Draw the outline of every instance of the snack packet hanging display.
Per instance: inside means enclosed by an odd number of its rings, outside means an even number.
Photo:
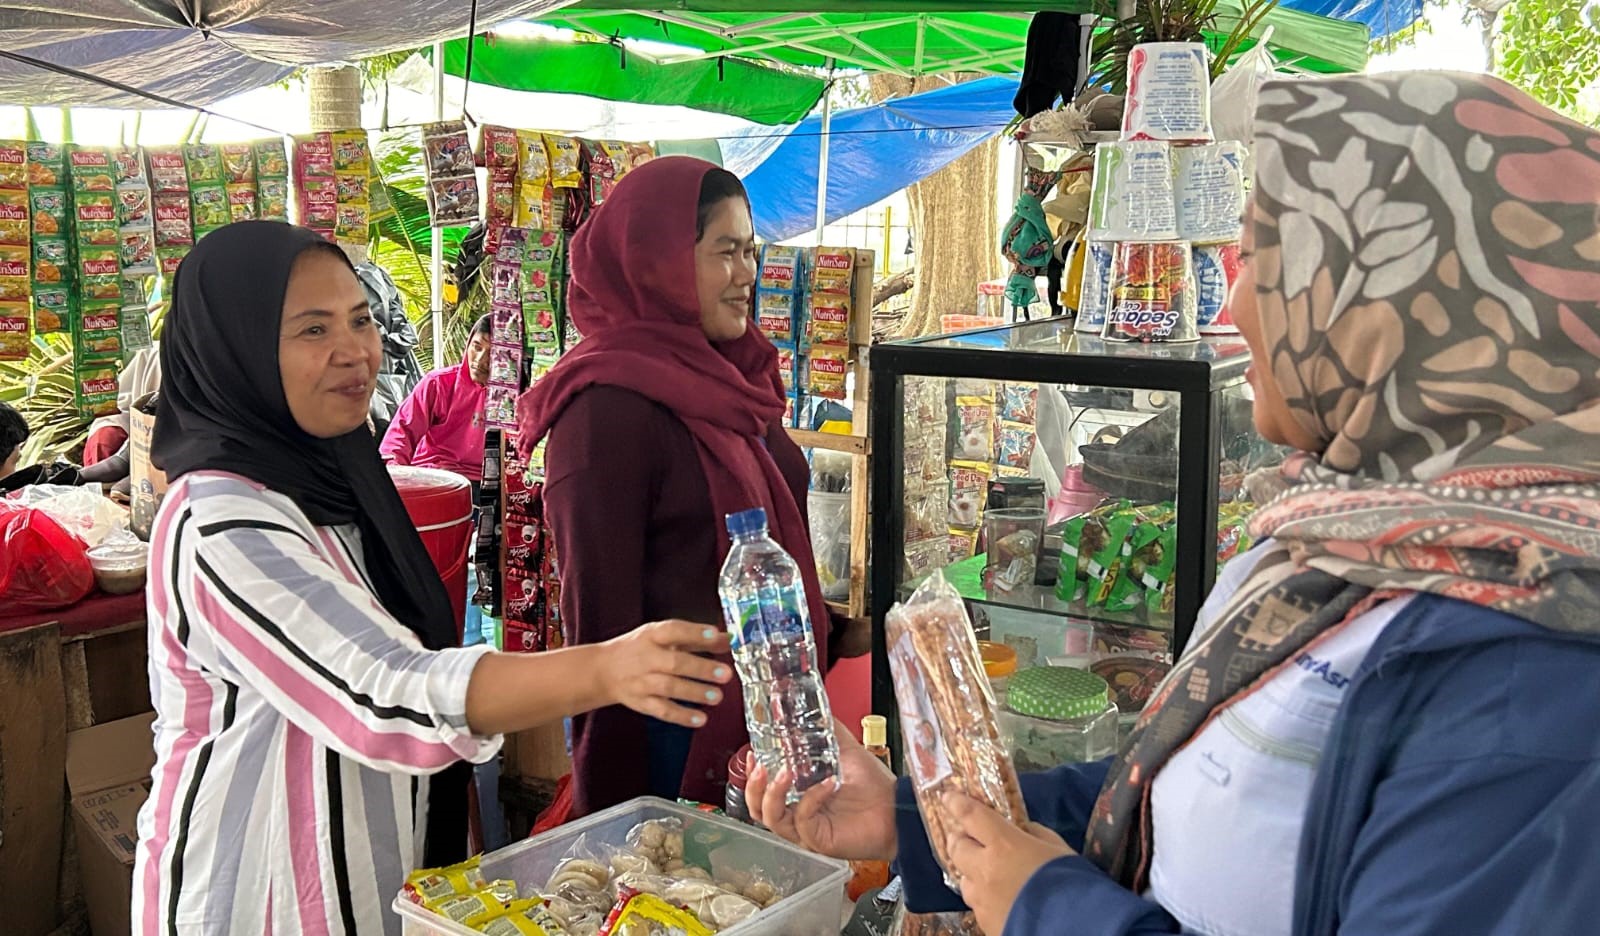
[[[30,304],[26,302],[7,302],[0,302],[0,360],[19,361],[28,359],[31,348]]]
[[[885,626],[906,754],[907,767],[936,859],[945,870],[946,883],[959,892],[961,881],[950,867],[943,794],[958,791],[998,811],[1003,818],[1021,827],[1027,820],[1017,775],[996,723],[996,706],[962,598],[937,570],[902,604],[890,610]]]
[[[1102,336],[1109,340],[1149,342],[1184,342],[1198,340],[1198,301],[1191,248],[1187,243],[1120,243],[1114,248],[1110,278],[1110,306]]]
[[[25,144],[5,142],[0,144],[0,206],[0,360],[22,360],[28,356],[31,344],[30,305],[32,291],[29,195]]]
[[[183,153],[191,190],[197,186],[223,185],[227,182],[222,154],[219,146],[202,143],[196,143],[183,146]]]
[[[1135,45],[1129,54],[1127,66],[1127,89],[1122,127],[1122,139],[1201,143],[1212,141],[1209,52],[1203,42],[1158,42]]]
[[[290,164],[282,139],[269,139],[255,142],[252,147],[256,171],[257,199],[256,216],[263,220],[288,221],[290,196]]]
[[[74,347],[81,361],[119,360],[123,357],[122,336],[121,303],[117,301],[85,303],[74,336]]]
[[[35,188],[28,190],[31,220],[31,230],[34,237],[39,238],[59,237],[64,238],[68,236],[68,222],[70,214],[66,190],[61,188]]]
[[[583,186],[582,163],[582,151],[578,141],[571,138],[557,135],[545,134],[544,138],[549,158],[549,179],[552,186],[558,189],[578,189]]]
[[[950,464],[950,489],[948,522],[951,527],[972,531],[974,536],[981,526],[987,499],[991,466],[983,463],[956,461]]]
[[[476,222],[479,216],[480,200],[473,155],[465,124],[460,121],[448,121],[425,125],[423,129],[424,159],[427,184],[426,190],[431,222],[434,227],[469,225]]]
[[[154,193],[160,195],[183,195],[187,197],[190,187],[188,172],[181,147],[149,147],[145,150],[148,169],[148,178]]]
[[[1030,426],[1036,425],[1039,390],[1038,384],[1008,383],[1002,385],[999,400],[999,417],[1001,421]]]
[[[826,399],[841,400],[846,399],[846,391],[849,348],[843,346],[813,345],[807,356],[808,378],[807,393]]]
[[[116,178],[109,150],[71,146],[68,150],[68,166],[72,181],[72,188],[75,193],[96,193],[109,194],[115,191]]]
[[[74,374],[76,405],[83,418],[97,418],[115,413],[117,408],[118,368],[114,362],[99,362],[82,360],[75,357]]]
[[[523,268],[529,232],[511,227],[502,233],[491,271],[491,374],[486,396],[485,424],[491,429],[516,429],[515,400],[520,393],[524,343]]]
[[[803,253],[800,248],[775,245],[767,245],[762,247],[758,288],[792,294],[801,290],[804,284],[803,273]]]
[[[57,285],[45,286],[36,284],[33,291],[34,325],[36,333],[43,334],[70,332],[74,305],[69,287]]]
[[[996,463],[999,468],[1023,471],[1030,468],[1037,438],[1035,426],[1028,424],[1001,421],[998,430]]]
[[[952,459],[992,463],[995,455],[995,405],[992,400],[979,397],[959,397],[956,401],[958,412],[958,433],[952,448]]]
[[[337,178],[334,173],[333,141],[331,133],[321,132],[295,138],[293,165],[298,224],[314,231],[331,242],[337,238],[338,216]]]
[[[19,141],[0,141],[0,190],[17,191],[26,191],[29,186],[29,174],[27,162],[27,144]]]
[[[333,152],[336,210],[335,239],[358,263],[365,257],[370,239],[370,179],[371,157],[367,135],[364,130],[334,132],[330,135]]]
[[[64,188],[67,184],[65,148],[59,144],[39,142],[28,142],[25,146],[27,178],[29,189],[46,188]]]
[[[796,299],[794,294],[789,292],[757,290],[756,325],[771,340],[776,343],[794,342],[796,338],[795,324],[796,312]]]
[[[847,294],[813,292],[807,304],[807,336],[813,344],[835,344],[848,346],[852,318],[851,297]]]
[[[1197,331],[1203,335],[1222,335],[1239,333],[1228,306],[1232,287],[1239,274],[1242,261],[1238,243],[1193,247],[1193,263],[1197,294]]]
[[[809,269],[811,289],[812,293],[824,293],[849,296],[853,293],[856,252],[854,248],[841,248],[819,247],[808,252],[806,261]]]

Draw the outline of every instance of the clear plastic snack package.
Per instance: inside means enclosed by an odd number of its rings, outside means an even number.
[[[887,639],[909,771],[934,855],[945,870],[946,883],[959,893],[961,880],[950,867],[943,795],[958,791],[993,808],[1009,821],[1020,826],[1028,820],[1017,776],[997,723],[997,709],[965,605],[957,590],[937,570],[903,603],[892,608],[887,617]]]

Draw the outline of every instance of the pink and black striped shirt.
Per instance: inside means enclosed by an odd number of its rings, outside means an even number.
[[[459,759],[482,763],[497,753],[501,739],[472,736],[465,719],[468,679],[486,647],[431,652],[379,605],[364,577],[360,537],[354,527],[316,527],[290,499],[234,475],[200,471],[178,480],[164,500],[153,535],[148,595],[150,668],[157,757],[149,800],[141,812],[133,892],[133,931],[140,936],[235,934],[399,934],[401,925],[389,907],[421,852],[426,776]]]

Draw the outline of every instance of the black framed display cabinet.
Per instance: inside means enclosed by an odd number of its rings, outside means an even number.
[[[888,610],[937,569],[963,594],[979,637],[1015,649],[1019,667],[1066,664],[1104,675],[1127,724],[1188,641],[1220,563],[1248,546],[1246,475],[1281,462],[1283,451],[1262,441],[1254,430],[1246,372],[1250,351],[1237,335],[1173,344],[1120,343],[1073,331],[1071,319],[1046,320],[878,345],[871,350],[872,534],[873,707],[879,714],[896,712],[883,628]]]

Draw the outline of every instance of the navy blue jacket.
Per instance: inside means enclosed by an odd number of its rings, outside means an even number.
[[[1378,638],[1358,671],[1334,723],[1314,781],[1298,863],[1294,869],[1240,868],[1239,874],[1295,874],[1294,936],[1548,936],[1600,933],[1600,647],[1600,639],[1554,632],[1500,612],[1425,594],[1401,611]],[[1003,936],[1140,936],[1183,932],[1164,908],[1124,889],[1086,859],[1075,855],[1049,863],[1028,882],[1013,908]],[[1090,810],[1110,767],[1107,760],[1022,777],[1022,786],[1030,816],[1080,850]],[[908,908],[918,913],[962,909],[961,899],[944,887],[908,786],[902,780],[899,811],[900,859]]]

